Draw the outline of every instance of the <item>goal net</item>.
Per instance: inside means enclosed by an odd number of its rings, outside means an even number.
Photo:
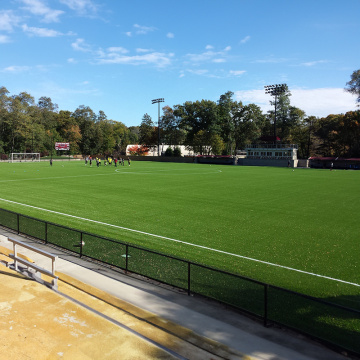
[[[19,162],[40,162],[40,153],[11,153],[9,157],[9,161],[10,163]]]

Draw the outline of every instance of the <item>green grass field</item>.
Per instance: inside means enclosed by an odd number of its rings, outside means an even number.
[[[217,165],[140,162],[133,161],[130,166],[119,167],[109,166],[85,166],[84,162],[68,161],[55,161],[51,168],[48,162],[34,163],[0,163],[0,207],[34,217],[152,249],[249,277],[258,280],[329,300],[333,300],[355,308],[360,308],[360,242],[359,236],[360,192],[360,171],[297,169],[262,167],[223,166]]]

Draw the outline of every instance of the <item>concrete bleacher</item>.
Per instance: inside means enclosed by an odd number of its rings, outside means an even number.
[[[0,359],[180,359],[224,359],[329,360],[343,360],[347,358],[318,344],[279,329],[269,329],[232,311],[221,305],[204,299],[189,297],[177,290],[152,284],[123,274],[95,263],[86,262],[72,255],[16,235],[21,240],[58,256],[56,267],[59,280],[58,291],[52,290],[8,268],[12,261],[9,257],[12,245],[6,238],[11,234],[4,232],[0,237]],[[24,249],[22,255],[39,266],[47,266],[41,256]]]

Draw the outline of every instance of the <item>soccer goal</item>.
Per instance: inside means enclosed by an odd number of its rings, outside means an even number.
[[[9,157],[9,161],[10,163],[21,162],[40,162],[40,153],[11,153]]]

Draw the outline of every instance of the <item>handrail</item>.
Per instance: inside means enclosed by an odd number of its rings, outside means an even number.
[[[18,266],[18,262],[41,273],[53,278],[52,283],[51,282],[52,288],[57,289],[57,281],[58,277],[55,275],[56,263],[57,255],[54,255],[46,251],[42,250],[18,240],[10,237],[8,237],[8,241],[13,242],[13,248],[14,254],[11,254],[8,256],[14,260],[14,267],[15,271],[19,271]],[[21,246],[46,257],[51,259],[52,263],[52,269],[53,270],[49,271],[24,259],[18,258],[17,250],[17,246]]]

